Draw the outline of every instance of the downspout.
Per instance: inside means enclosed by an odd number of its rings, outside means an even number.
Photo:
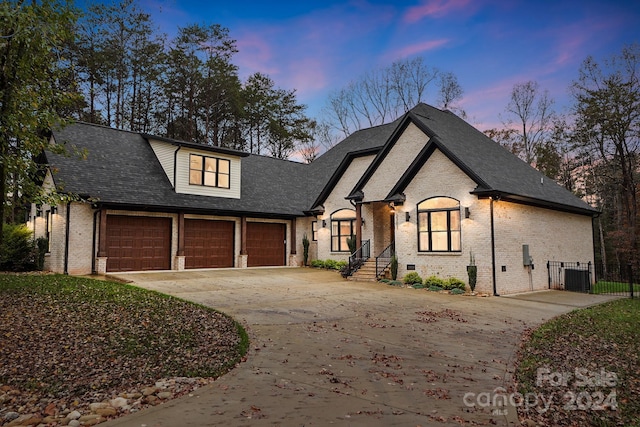
[[[68,276],[68,267],[69,249],[69,245],[70,235],[69,237],[70,229],[70,212],[71,202],[67,202],[66,215],[66,224],[65,239],[64,262],[64,274]]]
[[[94,212],[93,219],[93,228],[92,245],[92,249],[91,270],[92,274],[97,274],[95,267],[96,255],[97,257],[96,250],[96,245],[97,223],[97,216],[100,212],[100,210],[99,209]]]
[[[173,187],[174,191],[176,189],[177,171],[177,157],[178,153],[182,147],[181,145],[178,145],[178,147],[174,152],[174,160],[173,179]]]
[[[490,214],[491,236],[491,242],[492,264],[492,268],[493,290],[493,296],[501,296],[497,293],[496,274],[496,263],[495,244],[495,240],[494,217],[494,195],[490,199]]]

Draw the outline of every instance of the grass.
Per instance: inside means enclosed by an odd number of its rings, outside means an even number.
[[[640,343],[638,339],[637,326],[640,321],[640,300],[627,298],[572,312],[549,321],[532,333],[522,350],[522,355],[516,375],[519,393],[531,393],[547,396],[555,396],[553,409],[542,414],[534,410],[524,411],[524,407],[519,407],[521,418],[529,418],[541,425],[588,426],[640,425],[640,402],[637,397],[640,393]],[[552,373],[564,374],[568,379],[567,383],[558,385],[549,380],[549,376],[538,376],[540,368],[546,368]],[[618,409],[595,410],[594,406],[601,397],[614,399]],[[613,386],[597,382],[598,378],[611,377],[614,373],[616,378]],[[595,383],[583,385],[578,375],[592,379]],[[581,410],[570,398],[580,396]]]
[[[119,283],[60,275],[0,274],[0,385],[37,396],[68,400],[92,395],[107,396],[163,378],[178,377],[215,378],[227,372],[237,364],[248,350],[248,336],[239,324],[223,313],[162,294]]]
[[[618,293],[629,293],[629,284],[624,282],[604,281],[598,281],[593,287],[591,293],[595,294]],[[633,284],[634,291],[634,295],[640,295],[640,284]]]

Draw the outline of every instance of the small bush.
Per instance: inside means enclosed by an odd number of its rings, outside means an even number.
[[[394,286],[403,286],[403,282],[401,281],[395,280],[393,280],[389,282],[389,285]]]
[[[324,261],[324,268],[327,269],[337,269],[337,261],[332,259],[328,259]]]
[[[383,278],[383,279],[378,280],[382,283],[389,283],[390,281],[390,279]]]
[[[422,283],[422,279],[418,273],[414,271],[415,272],[410,272],[404,275],[403,282],[410,285],[414,284]]]
[[[316,259],[311,261],[310,266],[316,268],[325,268],[325,264],[323,260]]]
[[[440,277],[433,275],[428,277],[424,280],[424,285],[427,287],[431,288],[432,286],[436,286],[442,288],[443,288],[444,282]]]
[[[413,282],[412,287],[416,289],[421,289],[426,288],[426,284],[425,286],[422,282],[418,283],[414,283]]]
[[[28,229],[26,225],[3,224],[3,241],[0,250],[0,270],[7,271],[30,271],[35,269],[38,261],[38,250],[32,238],[32,231]]]
[[[348,266],[348,262],[343,260],[337,262],[336,265],[335,269],[340,270],[341,270],[347,267]]]
[[[465,291],[463,289],[457,288],[453,288],[450,292],[450,294],[458,295],[465,294]]]
[[[429,291],[433,291],[435,292],[443,290],[444,289],[440,286],[436,285],[432,285],[428,287]]]
[[[397,256],[393,255],[390,262],[390,272],[392,280],[396,280],[397,279],[398,261]]]
[[[445,281],[445,285],[444,288],[450,290],[454,289],[458,289],[465,290],[465,283],[461,280],[452,276]]]

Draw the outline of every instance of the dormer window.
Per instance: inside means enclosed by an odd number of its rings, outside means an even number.
[[[190,154],[189,169],[189,183],[192,185],[197,185],[221,188],[230,188],[230,160],[193,154]]]

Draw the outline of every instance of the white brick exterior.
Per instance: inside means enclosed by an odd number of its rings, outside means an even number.
[[[350,193],[373,160],[374,156],[365,156],[354,158],[351,163],[338,182],[331,193],[327,198],[324,203],[325,212],[318,220],[317,258],[324,260],[329,258],[339,260],[348,260],[349,253],[339,252],[331,252],[331,215],[335,212],[341,209],[350,209],[355,211],[354,206],[345,198]],[[322,227],[322,221],[326,221],[326,227]]]
[[[403,205],[396,207],[394,219],[396,252],[399,260],[398,278],[403,277],[408,271],[407,266],[412,264],[423,279],[433,274],[443,278],[456,277],[468,283],[467,268],[472,251],[478,268],[476,291],[493,294],[493,275],[491,221],[491,200],[479,199],[471,193],[477,184],[441,152],[436,149],[404,191],[406,199]],[[546,261],[551,260],[593,262],[593,249],[591,217],[499,200],[494,202],[496,292],[501,295],[548,288]],[[458,200],[460,204],[462,251],[448,253],[418,252],[418,223],[417,204],[431,197],[448,197]],[[390,241],[391,231],[389,231],[391,210],[386,203],[378,202],[366,191],[361,216],[365,223],[362,230],[362,240],[371,240],[372,256],[376,256]],[[320,229],[318,246],[319,258],[346,259],[346,254],[330,254],[330,241],[329,214],[339,208],[350,207],[344,198],[352,189],[364,165],[352,165],[325,202],[327,229]],[[393,151],[406,154],[403,159],[396,155],[392,163],[387,159],[370,180],[366,188],[382,188],[385,174],[392,174],[384,163],[394,164],[402,173],[411,160],[419,137],[411,131],[410,137],[401,136]],[[528,244],[535,268],[531,270],[523,265],[522,244]],[[399,149],[405,141],[414,148],[406,150]],[[465,208],[469,209],[470,217],[465,219]],[[377,198],[385,192],[372,192]],[[406,221],[407,212],[410,218]]]
[[[68,275],[86,275],[95,272],[103,275],[106,271],[106,257],[91,259],[97,254],[98,246],[100,217],[97,210],[87,203],[73,202],[70,206],[70,226],[67,268]],[[45,260],[45,270],[61,273],[65,272],[66,223],[67,211],[67,206],[58,206],[58,213],[52,216],[51,249]],[[137,211],[107,210],[107,215],[117,215],[151,217],[170,217],[172,230],[170,256],[172,270],[179,270],[184,269],[184,257],[176,256],[178,247],[178,214]],[[273,219],[247,218],[247,222],[263,222],[284,224],[286,228],[286,250],[285,263],[295,266],[299,265],[302,259],[302,234],[307,226],[303,224],[297,231],[299,243],[292,242],[291,235],[291,221]],[[241,218],[229,216],[207,216],[186,214],[185,218],[233,221],[235,225],[234,258],[237,268],[246,268],[246,255],[240,255],[241,241]],[[30,223],[32,230],[35,223],[35,238],[45,236],[45,215],[50,208],[47,204],[42,207],[42,217],[36,217],[36,208],[33,204]],[[291,254],[292,244],[296,244],[298,252],[297,257]],[[95,216],[95,237],[94,234],[94,214]]]
[[[404,132],[396,143],[391,149],[382,163],[371,178],[364,187],[363,191],[365,196],[365,201],[376,201],[383,200],[387,195],[395,183],[397,182],[413,160],[424,147],[427,143],[429,139],[415,124],[410,123]]]

